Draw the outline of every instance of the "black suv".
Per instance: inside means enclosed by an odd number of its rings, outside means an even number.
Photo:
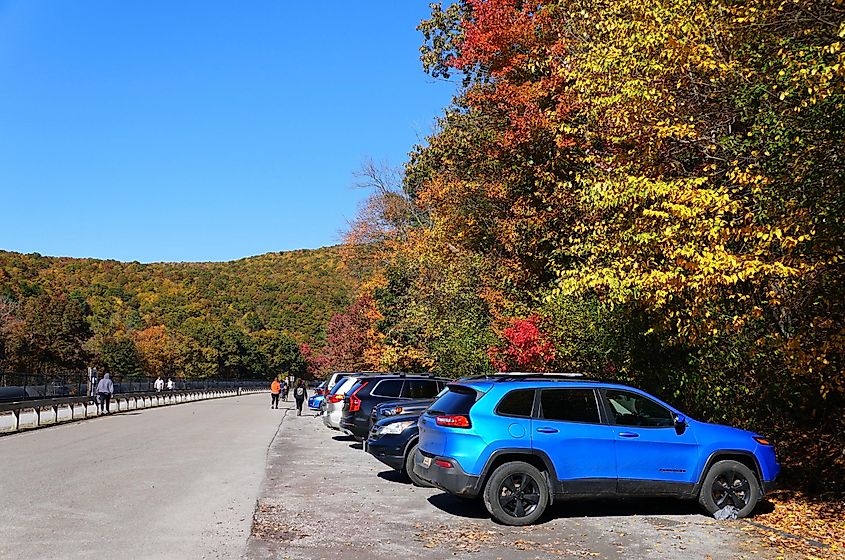
[[[373,407],[378,404],[390,401],[434,398],[446,385],[450,381],[444,378],[435,378],[429,374],[388,374],[370,375],[359,378],[357,382],[347,393],[344,399],[343,411],[339,429],[361,441],[368,436],[370,426],[370,418]]]

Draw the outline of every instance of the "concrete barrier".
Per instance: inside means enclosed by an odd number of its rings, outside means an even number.
[[[16,430],[17,418],[15,414],[11,411],[8,411],[0,413],[0,433],[10,432]]]
[[[56,422],[58,423],[73,420],[73,411],[72,404],[64,404],[56,406]]]

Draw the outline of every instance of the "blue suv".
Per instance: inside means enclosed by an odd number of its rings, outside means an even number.
[[[574,497],[661,496],[696,499],[709,514],[732,505],[740,518],[749,514],[772,484],[780,470],[772,444],[763,436],[735,428],[695,421],[653,396],[629,386],[578,379],[570,374],[503,374],[462,380],[450,385],[419,419],[419,442],[412,469],[419,478],[452,494],[467,498],[482,497],[489,514],[506,525],[527,525],[537,520],[552,501]]]

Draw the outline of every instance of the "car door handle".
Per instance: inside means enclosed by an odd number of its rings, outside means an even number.
[[[543,433],[558,433],[559,431],[560,430],[554,428],[548,427],[540,427],[542,428],[537,428],[536,432]]]
[[[629,432],[620,432],[617,434],[621,437],[630,438],[635,438],[639,437],[639,433]]]

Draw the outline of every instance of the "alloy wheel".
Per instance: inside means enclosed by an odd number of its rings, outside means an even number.
[[[713,501],[719,509],[729,505],[741,510],[747,505],[751,492],[751,486],[748,480],[742,474],[732,470],[730,470],[717,476],[712,485],[711,490],[711,494]]]
[[[540,494],[539,487],[534,479],[525,473],[515,473],[505,478],[500,487],[498,500],[501,507],[510,515],[518,518],[528,516],[536,510],[540,501]]]

